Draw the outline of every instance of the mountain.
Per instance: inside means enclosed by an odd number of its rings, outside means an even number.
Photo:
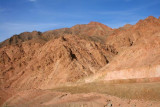
[[[8,98],[9,94],[5,90],[15,90],[40,89],[50,89],[61,86],[71,85],[75,85],[83,83],[91,82],[104,81],[116,81],[118,82],[122,80],[129,81],[133,80],[136,82],[143,81],[147,82],[158,81],[160,80],[160,25],[160,18],[156,18],[152,16],[150,16],[145,19],[139,21],[134,25],[126,24],[126,25],[117,29],[113,29],[103,24],[96,22],[91,22],[87,24],[76,25],[70,28],[65,28],[42,32],[32,31],[34,32],[25,32],[18,35],[15,35],[8,39],[0,43],[0,92],[7,93],[3,100],[4,101]]]
[[[100,38],[107,37],[113,30],[105,25],[97,22],[91,22],[88,24],[80,25],[76,25],[71,28],[65,28],[49,31],[43,33],[35,31],[31,32],[25,32],[18,35],[14,35],[14,36],[6,40],[0,44],[1,48],[0,49],[0,61],[1,73],[0,75],[2,79],[1,84],[2,87],[32,88],[34,87],[38,88],[39,87],[53,87],[57,84],[69,82],[73,82],[86,76],[96,73],[96,71],[110,62],[112,58],[117,54],[114,48],[108,45],[108,46],[92,38],[93,37]],[[44,83],[39,84],[43,81]]]
[[[35,31],[31,32],[25,32],[18,35],[15,35],[1,43],[0,42],[0,47],[2,47],[8,45],[17,44],[21,44],[23,42],[31,40],[35,40],[34,42],[44,43],[45,42],[55,38],[59,38],[58,37],[70,34],[79,36],[84,38],[85,39],[89,40],[102,42],[104,39],[102,38],[105,38],[114,31],[113,30],[113,29],[108,27],[108,26],[105,25],[97,22],[89,22],[91,23],[80,25],[76,25],[70,28],[64,28],[55,30],[47,31],[43,33]]]
[[[119,29],[115,30],[115,32],[107,38],[106,43],[113,47],[117,50],[118,54],[119,55],[116,55],[112,61],[103,68],[103,73],[105,74],[102,74],[105,80],[111,80],[130,79],[144,79],[148,81],[155,81],[159,80],[160,75],[159,74],[160,56],[159,58],[160,53],[159,49],[160,49],[160,20],[152,16],[149,16],[149,17],[143,20],[141,20],[137,23],[129,28],[124,30],[123,31]]]
[[[84,40],[77,36],[70,35],[66,35],[66,36],[51,40],[44,44],[32,42],[33,43],[27,42],[22,43],[24,44],[18,45],[10,45],[6,47],[1,48],[0,54],[0,58],[1,76],[3,77],[3,81],[2,84],[6,85],[3,87],[18,87],[22,88],[27,87],[27,88],[34,87],[39,88],[37,87],[46,88],[53,87],[57,84],[69,82],[73,82],[86,76],[96,73],[96,71],[107,64],[112,58],[115,54],[112,52],[108,50],[106,46],[99,43],[92,42]]]
[[[15,35],[8,39],[3,42],[0,43],[0,47],[3,47],[7,45],[21,44],[23,42],[35,39],[38,41],[39,40],[43,37],[41,37],[41,32],[34,31],[32,32],[25,32],[18,35]]]
[[[43,33],[34,31],[32,32],[25,32],[14,36],[1,43],[0,54],[0,58],[1,78],[3,78],[1,82],[1,86],[4,87],[33,88],[31,87],[42,88],[49,88],[62,83],[74,82],[85,77],[87,77],[101,71],[102,68],[104,71],[111,71],[127,69],[135,69],[142,68],[148,66],[153,66],[159,65],[160,61],[159,56],[160,50],[159,52],[160,37],[159,39],[160,29],[160,20],[152,16],[149,16],[147,19],[141,20],[134,25],[130,25],[128,24],[123,27],[117,29],[113,29],[103,24],[96,22],[90,22],[89,24],[77,25],[70,28],[66,28],[49,31]]]
[[[116,31],[107,38],[106,43],[112,45],[113,45],[119,50],[123,49],[121,48],[129,47],[133,45],[138,43],[138,44],[140,43],[153,42],[149,39],[152,38],[156,38],[156,36],[150,36],[153,35],[158,35],[159,31],[159,29],[160,23],[158,19],[152,16],[149,16],[149,17],[143,20],[141,20],[133,26],[131,26],[127,29],[121,30],[121,28],[116,30]],[[143,40],[146,39],[146,41]],[[158,34],[155,34],[156,33]]]

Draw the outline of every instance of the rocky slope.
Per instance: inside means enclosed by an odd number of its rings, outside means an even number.
[[[31,32],[25,32],[18,35],[15,35],[0,44],[0,75],[1,79],[0,83],[2,87],[14,87],[21,88],[19,87],[27,88],[31,88],[35,87],[36,88],[40,87],[42,88],[53,87],[57,84],[69,82],[73,82],[77,80],[95,73],[102,67],[109,63],[113,57],[118,53],[112,46],[100,43],[105,39],[101,39],[106,37],[114,31],[105,25],[97,22],[91,22],[88,24],[80,25],[76,25],[71,28],[66,28],[49,31],[43,33],[35,31]]]
[[[70,34],[82,37],[84,39],[92,41],[101,42],[101,43],[105,42],[106,37],[111,34],[112,34],[114,30],[111,28],[103,24],[96,22],[91,22],[87,24],[76,25],[70,28],[66,28],[60,29],[49,31],[43,33],[44,37],[46,37],[50,38],[62,36],[68,34]]]
[[[88,24],[76,25],[70,28],[66,28],[49,31],[43,33],[35,31],[31,32],[25,32],[14,36],[1,43],[0,44],[0,87],[3,93],[5,89],[19,89],[21,90],[38,88],[39,89],[50,89],[57,86],[62,85],[73,83],[77,81],[81,81],[86,80],[86,82],[97,81],[97,79],[104,80],[116,80],[127,79],[125,80],[134,79],[156,79],[160,77],[160,18],[158,19],[152,16],[140,21],[134,25],[130,25],[128,24],[120,28],[116,29],[112,29],[107,26],[97,22],[91,22]],[[8,93],[7,96],[11,96]]]
[[[118,79],[116,80],[125,79],[138,79],[143,78],[147,79],[151,78],[151,82],[154,78],[159,80],[160,75],[160,67],[159,69],[160,61],[160,20],[152,16],[140,21],[134,25],[129,27],[129,28],[123,30],[119,29],[115,30],[115,32],[107,38],[106,43],[112,46],[116,49],[118,53],[109,64],[104,67],[101,72],[103,71],[106,73],[102,74],[105,80],[113,80]]]
[[[91,22],[88,24],[80,25],[76,25],[70,28],[66,28],[49,31],[42,33],[36,31],[29,33],[30,32],[21,33],[20,35],[16,35],[5,41],[1,43],[0,54],[0,64],[1,70],[0,74],[1,78],[1,86],[6,87],[23,87],[30,88],[35,87],[44,88],[53,87],[57,84],[69,82],[74,82],[84,77],[88,77],[89,75],[94,74],[98,71],[103,74],[103,71],[114,71],[108,76],[113,75],[110,77],[105,77],[108,78],[121,79],[140,78],[155,77],[159,77],[159,67],[158,70],[154,70],[160,63],[159,57],[160,53],[159,49],[160,47],[160,19],[151,16],[133,25],[128,24],[118,29],[112,29],[100,23],[96,22]],[[118,71],[122,70],[121,76],[116,73],[119,76],[115,76],[115,71],[120,72]],[[148,70],[149,76],[144,72]],[[127,76],[131,73],[133,77]],[[152,67],[154,69],[147,70]],[[106,41],[106,43],[102,42]]]
[[[109,63],[109,62],[115,54],[109,51],[110,50],[106,46],[99,43],[91,42],[87,41],[76,36],[70,35],[65,35],[67,36],[59,37],[61,38],[51,40],[44,44],[29,42],[24,42],[23,44],[19,45],[11,45],[1,48],[0,53],[0,58],[1,78],[2,78],[1,82],[1,86],[7,87],[7,88],[11,87],[22,88],[49,88],[53,87],[57,84],[69,82],[73,82],[86,76],[96,73],[97,70]]]

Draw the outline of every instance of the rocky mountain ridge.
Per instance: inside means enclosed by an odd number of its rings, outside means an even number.
[[[0,44],[0,79],[1,77],[0,86],[3,88],[38,88],[45,89],[54,87],[59,84],[64,84],[70,82],[75,82],[91,75],[97,75],[97,72],[100,73],[111,71],[117,71],[125,69],[132,69],[141,68],[149,66],[155,66],[160,64],[159,54],[160,38],[160,18],[158,19],[152,16],[140,21],[134,25],[126,25],[123,27],[116,29],[112,29],[107,26],[97,22],[90,22],[89,24],[77,25],[70,28],[66,28],[49,31],[43,33],[35,31],[31,32],[24,32],[19,35],[15,35]],[[127,70],[124,72],[128,72]]]

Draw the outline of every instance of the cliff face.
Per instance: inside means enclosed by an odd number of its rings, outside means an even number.
[[[70,28],[65,28],[46,32],[42,33],[34,31],[35,32],[26,32],[19,35],[16,35],[5,41],[0,44],[0,86],[7,88],[38,88],[45,89],[55,87],[56,85],[63,84],[70,82],[75,82],[89,76],[93,74],[99,78],[99,74],[103,75],[103,80],[123,79],[142,78],[146,78],[159,77],[160,52],[160,20],[154,17],[150,16],[144,20],[140,20],[137,24],[133,25],[126,25],[118,29],[112,29],[100,23],[96,22],[91,22],[88,24],[80,25],[76,25]]]

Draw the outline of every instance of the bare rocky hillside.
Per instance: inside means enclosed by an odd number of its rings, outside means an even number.
[[[8,39],[0,43],[0,92],[2,92],[0,95],[2,99],[0,102],[2,104],[5,100],[9,98],[20,90],[33,89],[52,89],[59,86],[71,85],[76,84],[80,82],[95,82],[99,80],[102,81],[127,80],[129,83],[131,79],[135,82],[142,82],[144,79],[146,83],[147,82],[160,81],[160,71],[160,18],[156,18],[152,16],[150,16],[143,20],[138,21],[135,25],[128,24],[124,26],[117,29],[113,29],[103,24],[96,22],[91,22],[88,24],[76,25],[70,28],[65,28],[42,32],[32,31],[34,32],[25,32],[18,35],[15,35]]]

